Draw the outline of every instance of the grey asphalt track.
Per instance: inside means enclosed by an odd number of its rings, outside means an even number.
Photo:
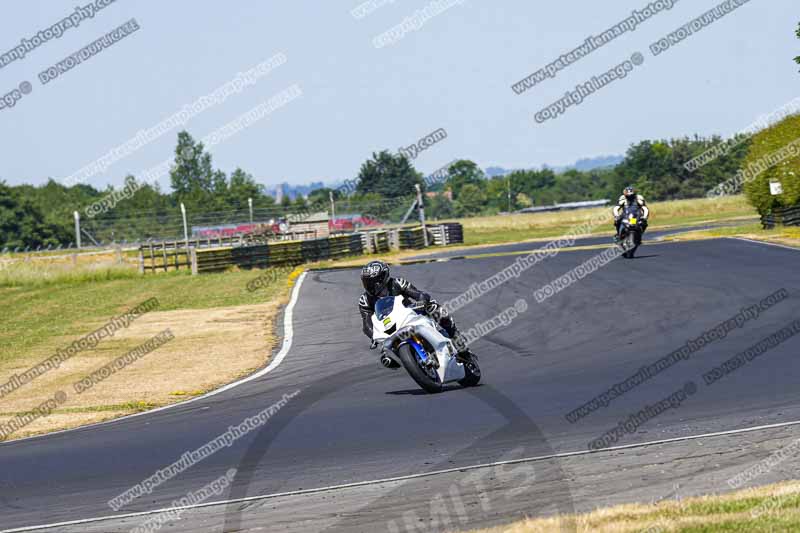
[[[239,470],[232,488],[209,502],[456,469],[446,474],[311,494],[297,494],[194,511],[164,531],[406,531],[409,522],[430,529],[498,524],[514,518],[568,512],[616,501],[644,501],[666,495],[663,486],[692,479],[689,491],[726,490],[715,468],[736,473],[782,439],[796,438],[800,430],[792,426],[763,433],[707,438],[705,451],[721,465],[697,455],[697,440],[560,459],[457,471],[477,464],[587,450],[589,443],[629,415],[694,380],[698,390],[678,407],[662,413],[615,443],[625,445],[800,420],[800,336],[791,338],[710,387],[703,383],[703,373],[800,317],[800,251],[729,239],[643,246],[636,260],[618,259],[539,305],[532,292],[596,254],[599,250],[563,251],[456,312],[461,329],[487,320],[523,297],[530,303],[526,313],[474,343],[481,358],[485,385],[469,390],[456,388],[439,395],[423,395],[405,372],[381,369],[361,332],[356,306],[359,284],[356,270],[311,272],[304,281],[294,311],[294,341],[286,359],[273,372],[213,397],[164,411],[69,432],[0,445],[0,511],[2,530],[163,508],[235,467]],[[782,287],[790,296],[747,323],[576,423],[567,422],[564,415],[623,379]],[[114,513],[105,502],[296,389],[301,392],[264,426]],[[398,267],[395,271],[442,300],[450,299],[513,262],[511,257],[491,257]],[[50,529],[54,531],[128,531],[144,517]],[[450,508],[450,522],[429,512],[438,497]],[[687,462],[681,467],[663,467],[670,453]],[[598,484],[598,475],[609,481],[590,494],[585,487]]]

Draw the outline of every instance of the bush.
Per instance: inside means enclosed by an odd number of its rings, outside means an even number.
[[[792,115],[773,126],[760,132],[753,137],[748,153],[743,164],[743,170],[757,169],[766,165],[770,167],[756,175],[755,179],[746,179],[744,190],[749,202],[763,215],[777,208],[794,206],[800,203],[800,115]],[[780,181],[783,188],[783,194],[775,196],[771,195],[769,182],[775,180]]]

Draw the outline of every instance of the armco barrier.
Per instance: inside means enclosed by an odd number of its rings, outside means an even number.
[[[774,228],[776,226],[800,226],[800,206],[793,206],[793,207],[773,209],[771,213],[762,216],[761,221],[763,228],[768,229]]]

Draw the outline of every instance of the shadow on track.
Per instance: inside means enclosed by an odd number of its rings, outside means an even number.
[[[437,491],[433,486],[438,478],[434,475],[401,481],[399,486],[378,495],[355,512],[350,513],[325,529],[327,533],[358,531],[363,529],[376,530],[376,523],[384,523],[389,531],[408,530],[422,514],[435,531],[438,521],[441,530],[450,529],[454,523],[464,526],[479,522],[494,523],[543,514],[573,514],[574,506],[569,483],[557,459],[518,463],[512,469],[507,465],[488,466],[480,469],[470,469],[466,466],[454,473],[458,478]],[[506,450],[501,457],[494,457],[493,461],[513,461],[528,457],[553,455],[554,451],[540,429],[527,414],[499,391],[488,385],[463,391],[500,414],[506,422],[502,427],[471,443],[456,453],[409,474],[421,474],[451,469],[460,463],[465,464],[481,450],[491,450],[501,446]],[[346,370],[320,379],[308,385],[261,429],[239,461],[236,476],[227,499],[235,500],[247,497],[258,465],[282,431],[293,423],[301,420],[304,412],[333,393],[363,382],[385,378],[384,369],[367,367]],[[242,528],[242,504],[230,503],[225,510],[223,532],[237,532]],[[386,393],[393,394],[426,395],[422,391],[405,390]],[[575,523],[567,523],[561,531],[576,531]]]

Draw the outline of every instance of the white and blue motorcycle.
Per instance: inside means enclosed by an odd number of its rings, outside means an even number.
[[[427,392],[434,393],[441,392],[446,383],[457,382],[463,386],[475,386],[480,382],[481,374],[476,358],[464,363],[456,359],[457,350],[452,341],[431,317],[419,312],[425,310],[423,305],[409,307],[404,305],[403,296],[390,296],[378,299],[372,319],[373,327],[373,340],[381,344],[381,362],[388,367],[398,367],[402,365],[418,385]]]

